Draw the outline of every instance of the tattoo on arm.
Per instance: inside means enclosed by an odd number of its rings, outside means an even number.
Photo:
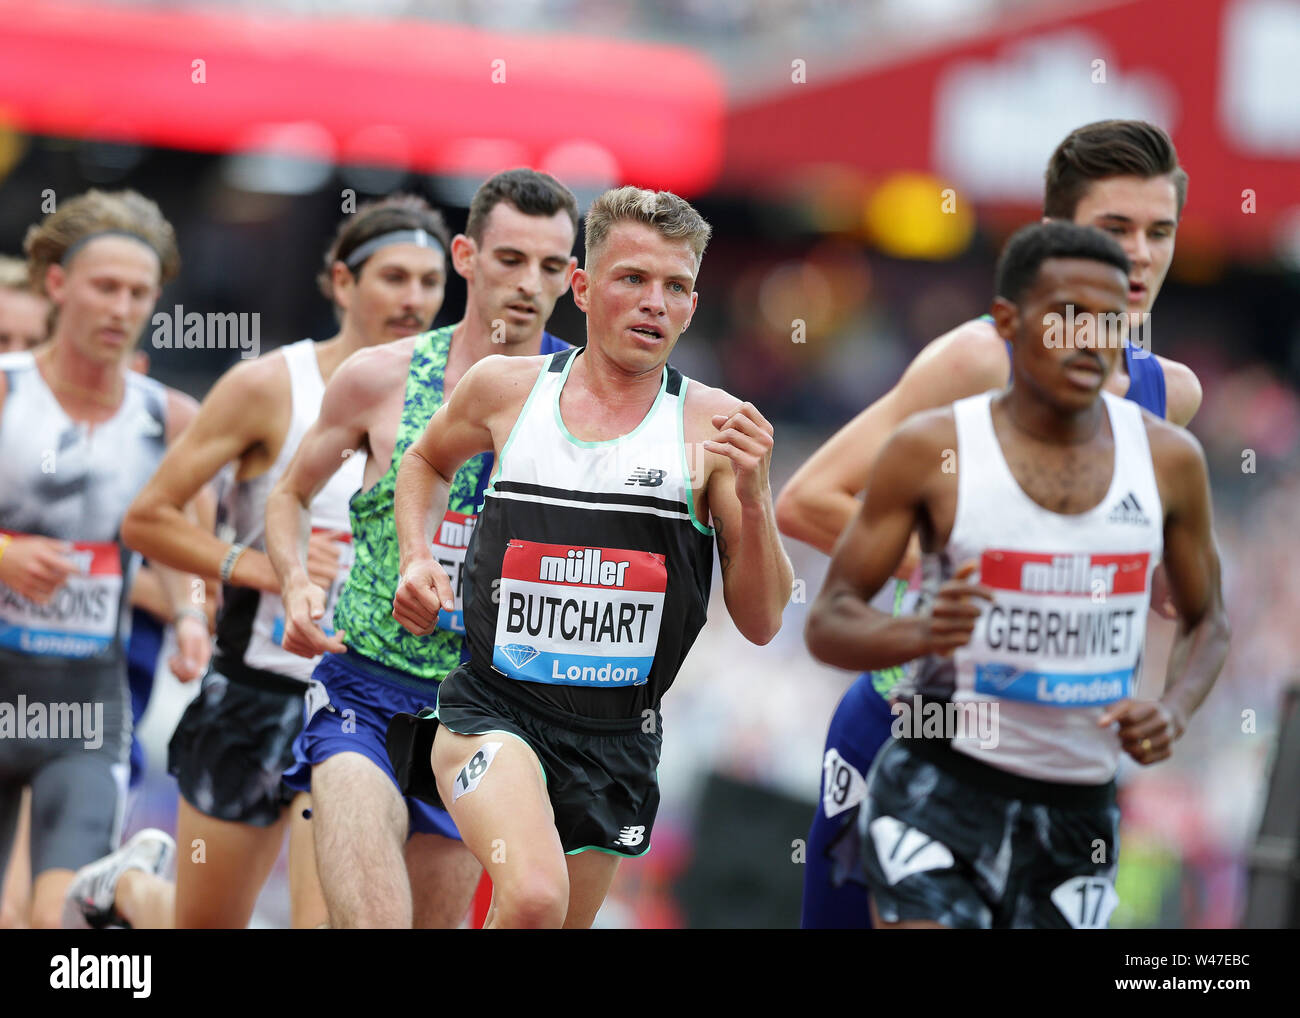
[[[712,523],[715,533],[718,554],[722,573],[725,574],[731,563],[730,557],[727,550],[727,545],[724,535],[722,518],[716,518]]]

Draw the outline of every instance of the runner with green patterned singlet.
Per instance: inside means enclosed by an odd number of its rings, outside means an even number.
[[[415,337],[402,413],[388,470],[371,488],[358,492],[349,504],[355,559],[352,572],[335,609],[335,627],[350,635],[348,646],[356,653],[413,677],[436,681],[461,662],[463,641],[460,612],[444,613],[437,631],[428,637],[414,637],[392,619],[392,601],[399,575],[397,541],[393,513],[393,492],[401,456],[443,401],[444,373],[453,327],[446,327]],[[459,587],[459,564],[473,526],[466,522],[473,517],[481,491],[487,457],[475,457],[454,478],[448,513],[433,540],[440,559],[452,567]]]
[[[543,328],[557,300],[567,289],[576,261],[570,254],[576,235],[576,200],[557,180],[530,170],[512,170],[491,178],[473,199],[465,232],[452,240],[452,263],[467,283],[466,314],[459,323],[360,352],[340,367],[325,394],[321,414],[267,502],[266,540],[287,607],[283,647],[304,656],[324,655],[313,674],[314,690],[285,784],[313,792],[312,822],[319,872],[332,927],[456,927],[465,914],[481,871],[446,812],[402,794],[388,758],[385,735],[392,716],[436,703],[438,682],[464,658],[459,606],[440,617],[438,629],[428,637],[412,637],[392,619],[392,600],[400,577],[392,499],[398,466],[407,448],[471,366],[488,355],[529,356],[568,348]],[[334,609],[332,634],[320,628],[325,594],[312,584],[301,563],[302,507],[357,449],[368,455],[362,487],[349,503],[355,559],[348,582]],[[457,575],[475,523],[474,513],[492,467],[485,455],[458,473],[447,512],[428,535],[434,552]]]

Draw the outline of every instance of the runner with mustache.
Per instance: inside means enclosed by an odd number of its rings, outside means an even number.
[[[569,190],[549,175],[516,168],[487,180],[472,198],[465,233],[455,236],[450,248],[453,267],[467,281],[466,311],[459,323],[357,354],[342,366],[325,393],[321,414],[266,504],[267,548],[281,580],[287,617],[285,647],[305,656],[325,654],[313,675],[328,693],[329,704],[313,703],[313,713],[294,747],[295,765],[284,778],[292,787],[312,791],[314,847],[332,927],[455,927],[465,915],[481,871],[446,812],[402,795],[386,751],[386,731],[391,717],[436,702],[438,683],[465,658],[460,602],[442,616],[432,637],[412,637],[392,617],[392,599],[400,577],[392,495],[401,456],[473,364],[489,355],[526,356],[569,348],[543,329],[557,301],[567,290],[576,261],[571,254],[577,230],[577,204]],[[350,503],[355,562],[334,614],[336,634],[326,633],[321,624],[327,597],[301,556],[304,508],[356,449],[368,454],[362,491]],[[458,473],[452,501],[430,534],[439,559],[458,575],[492,459],[479,456]]]
[[[126,540],[151,560],[221,578],[224,585],[213,666],[177,726],[169,747],[169,769],[179,784],[177,839],[184,847],[202,841],[204,853],[180,852],[173,919],[178,927],[245,927],[290,826],[300,828],[291,839],[290,891],[294,926],[313,927],[326,921],[303,814],[307,796],[286,811],[293,794],[280,782],[301,723],[313,663],[281,647],[284,614],[276,575],[262,547],[265,499],[319,413],[326,384],[349,355],[427,329],[442,304],[449,234],[439,213],[418,197],[397,195],[358,208],[340,223],[317,282],[334,307],[340,331],[326,341],[303,340],[231,368],[213,386],[192,426],[132,504],[123,527]],[[311,503],[310,569],[318,584],[337,592],[348,565],[348,500],[361,483],[364,456],[347,460],[333,482]],[[115,912],[134,926],[168,925],[167,888],[116,885],[124,860],[109,858],[80,876],[81,904],[89,919],[101,923]],[[183,517],[178,508],[227,468],[234,474],[223,506],[234,540],[219,537]]]

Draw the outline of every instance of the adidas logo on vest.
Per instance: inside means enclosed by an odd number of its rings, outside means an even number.
[[[1122,523],[1142,525],[1149,525],[1150,521],[1143,511],[1135,495],[1130,491],[1112,510],[1107,518],[1109,523]]]

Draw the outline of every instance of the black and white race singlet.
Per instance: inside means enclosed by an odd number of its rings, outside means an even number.
[[[122,654],[130,616],[126,595],[139,557],[120,544],[119,531],[126,509],[159,465],[166,447],[166,387],[135,372],[126,372],[123,403],[109,420],[93,425],[70,418],[43,379],[31,352],[0,355],[0,369],[9,384],[0,422],[0,531],[14,536],[37,535],[73,542],[72,559],[79,565],[46,605],[38,605],[0,583],[0,650],[52,658],[82,659]]]
[[[658,706],[705,621],[713,563],[713,531],[696,517],[684,438],[684,405],[689,379],[666,365],[657,397],[643,421],[631,433],[610,441],[586,442],[572,437],[560,415],[559,396],[581,349],[549,355],[505,445],[479,515],[467,557],[466,628],[472,670],[517,679],[520,694],[554,710],[591,718],[626,718]]]
[[[316,343],[309,339],[285,346],[280,352],[288,367],[291,386],[291,421],[272,468],[255,478],[232,484],[222,506],[223,518],[234,528],[234,541],[259,550],[265,549],[265,506],[268,495],[288,465],[304,435],[318,417],[325,387],[316,354]],[[246,667],[308,681],[319,658],[307,659],[283,649],[284,607],[279,594],[226,584],[223,590],[223,609],[217,624],[217,651],[222,658],[243,663]],[[357,452],[347,458],[314,499],[310,507],[312,531],[329,530],[349,534],[348,502],[352,495],[361,487],[366,457]],[[339,572],[327,593],[326,614],[319,622],[327,632],[331,632],[333,606],[346,580],[352,559],[352,545],[347,535],[339,540]]]
[[[990,414],[991,392],[953,403],[958,445],[958,499],[951,535],[942,554],[923,557],[926,599],[960,562],[978,560],[977,581],[994,589],[994,602],[983,609],[969,643],[949,657],[922,658],[911,680],[920,694],[957,703],[996,702],[995,745],[973,730],[952,740],[952,747],[991,765],[1036,780],[1099,785],[1113,778],[1121,748],[1114,730],[1096,726],[1105,707],[1133,694],[1145,634],[1151,576],[1163,553],[1163,512],[1141,409],[1131,401],[1102,392],[1113,434],[1114,466],[1110,487],[1099,504],[1087,512],[1062,516],[1037,504],[1019,486],[1005,460]]]

